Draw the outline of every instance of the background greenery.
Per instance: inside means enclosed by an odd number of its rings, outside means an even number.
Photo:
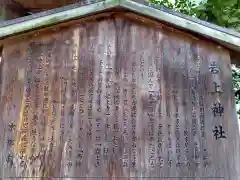
[[[173,1],[167,0],[149,0],[150,2],[164,6],[168,8],[173,9],[182,13],[213,23],[217,25],[232,29],[236,31],[240,32],[240,0],[206,0],[199,3],[196,3],[192,0],[177,0]],[[235,97],[238,116],[239,120],[240,119],[240,90],[240,76],[240,69],[234,65],[232,65],[232,79],[233,91],[235,92]]]

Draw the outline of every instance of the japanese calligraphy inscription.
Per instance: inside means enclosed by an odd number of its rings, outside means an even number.
[[[156,28],[153,22],[149,22],[151,26],[146,26],[126,15],[83,22],[65,29],[60,28],[59,32],[50,32],[36,36],[28,36],[17,45],[10,40],[5,42],[1,70],[1,88],[0,121],[1,125],[0,146],[1,154],[0,177],[4,178],[44,177],[51,179],[57,178],[112,179],[116,178],[131,179],[163,178],[168,179],[211,179],[218,178],[228,180],[240,180],[239,167],[240,160],[239,137],[237,122],[233,110],[234,103],[231,88],[231,74],[229,54],[225,48],[218,48],[215,44],[196,39],[189,35],[176,30],[172,31],[166,25]]]

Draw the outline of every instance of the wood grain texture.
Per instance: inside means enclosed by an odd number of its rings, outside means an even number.
[[[40,34],[17,41],[11,40],[5,44],[3,58],[1,66],[1,101],[0,110],[1,116],[0,177],[4,178],[25,177],[48,179],[56,179],[62,177],[66,179],[104,179],[108,180],[119,179],[182,179],[213,179],[236,180],[240,179],[239,164],[239,133],[236,116],[233,112],[234,102],[231,86],[231,70],[229,53],[226,49],[218,47],[213,43],[190,36],[165,25],[135,21],[134,17],[118,15],[80,23],[58,31]],[[223,115],[214,117],[212,109],[215,102],[220,102],[224,109]],[[213,131],[215,127],[220,125],[224,128],[226,138],[215,139]],[[218,74],[212,74],[209,70],[209,66],[215,62],[219,70]],[[213,81],[220,85],[222,93],[214,93]],[[11,123],[17,127],[12,128]]]

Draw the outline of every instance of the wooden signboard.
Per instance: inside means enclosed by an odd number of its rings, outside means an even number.
[[[179,179],[183,180],[192,179],[213,179],[236,180],[240,179],[239,136],[237,121],[234,110],[234,102],[231,85],[231,69],[228,51],[204,39],[199,39],[158,23],[143,21],[147,24],[130,19],[131,15],[114,16],[83,22],[65,29],[59,29],[38,34],[20,37],[5,43],[3,51],[3,58],[1,62],[1,71],[0,138],[1,142],[0,151],[0,179],[30,178],[35,179],[82,179],[91,180],[99,179],[103,180],[122,179]]]

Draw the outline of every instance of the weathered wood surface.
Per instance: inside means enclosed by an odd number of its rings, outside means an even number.
[[[236,116],[233,112],[234,103],[231,87],[231,69],[228,51],[209,42],[197,39],[160,24],[156,27],[115,16],[111,18],[105,18],[81,23],[71,28],[23,39],[5,43],[1,65],[1,102],[0,107],[1,119],[0,124],[1,156],[0,177],[4,179],[18,177],[22,178],[27,177],[44,177],[50,179],[65,177],[64,179],[116,179],[120,177],[124,179],[215,179],[236,180],[240,179],[239,136]],[[215,118],[212,108],[217,101],[225,108],[221,116],[217,113]],[[213,130],[221,124],[226,138],[215,138]],[[216,93],[213,81],[219,85]],[[216,63],[216,68],[211,68],[212,63]]]
[[[25,15],[27,13],[23,11],[25,10],[21,7],[22,6],[17,5],[11,1],[7,0],[7,1],[5,0],[1,0],[0,3],[0,23],[1,23],[8,20],[20,17]]]

